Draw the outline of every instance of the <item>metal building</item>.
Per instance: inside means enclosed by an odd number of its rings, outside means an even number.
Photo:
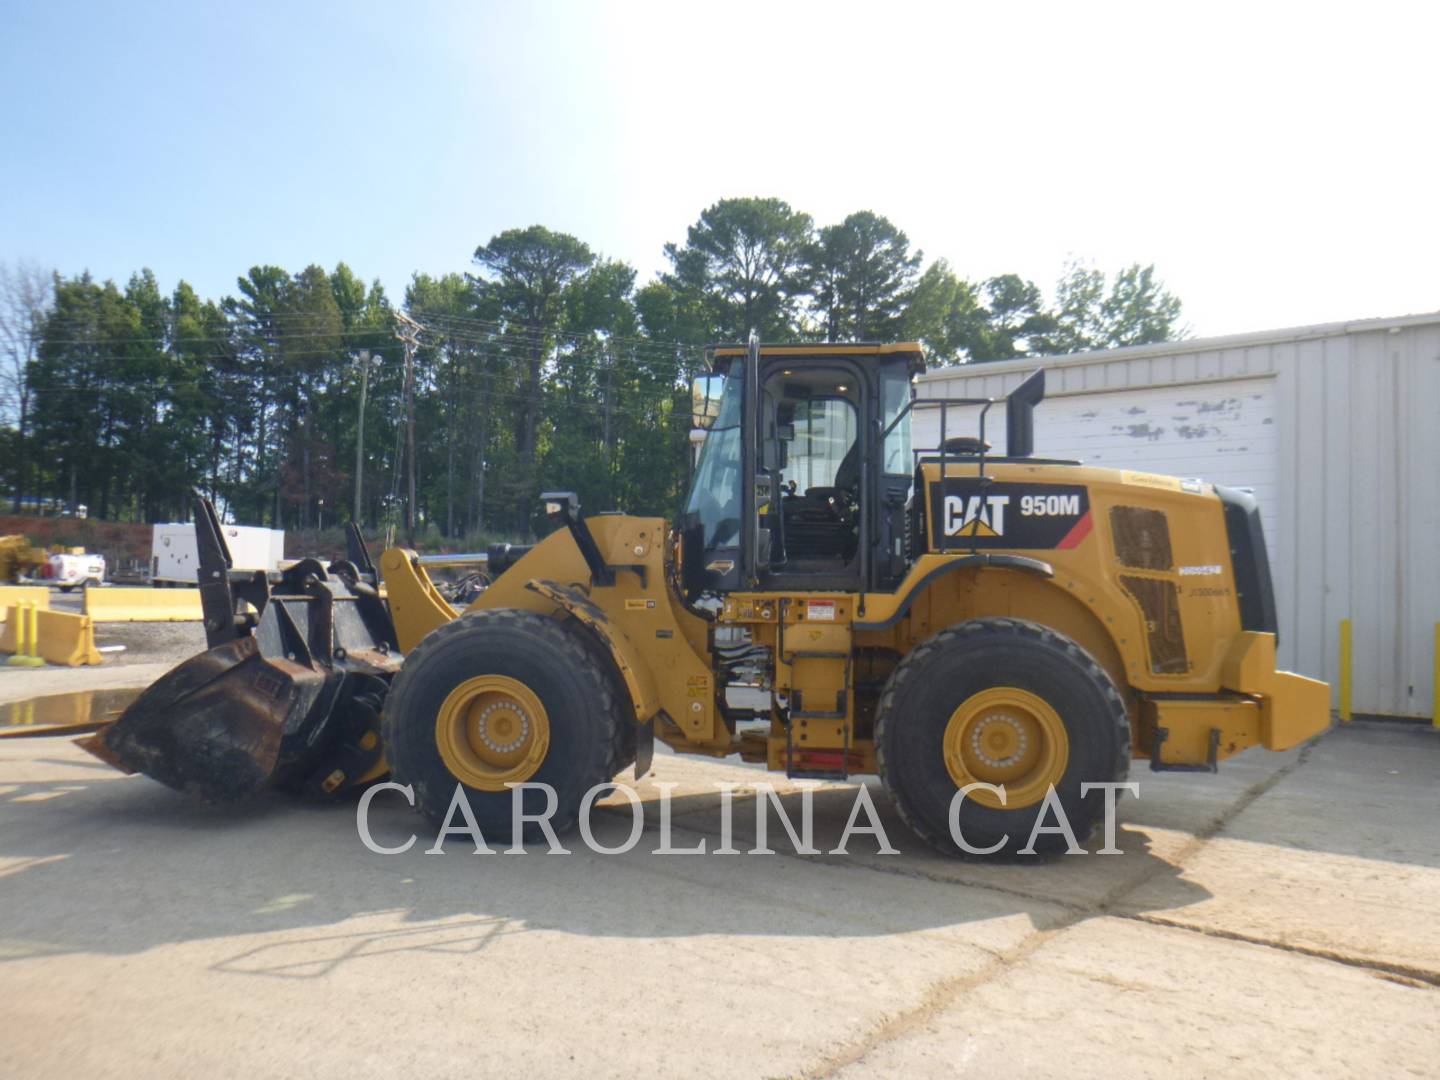
[[[1036,453],[1098,465],[1164,473],[1252,489],[1261,502],[1279,610],[1281,660],[1289,669],[1331,681],[1340,708],[1342,675],[1348,665],[1354,713],[1430,717],[1437,714],[1436,669],[1440,662],[1440,317],[1434,314],[1331,324],[1063,356],[933,370],[919,377],[919,397],[1001,397],[1039,365],[1047,369],[1047,397],[1036,413]],[[916,445],[936,445],[939,409],[916,411]],[[986,440],[1004,447],[1004,409],[995,408],[986,419]],[[1342,665],[1342,620],[1349,620],[1350,662]]]

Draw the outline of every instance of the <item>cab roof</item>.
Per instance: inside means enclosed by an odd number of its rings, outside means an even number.
[[[925,370],[923,346],[916,342],[904,342],[890,343],[868,342],[832,343],[819,342],[799,344],[760,344],[761,357],[816,357],[845,356],[849,357],[905,355],[911,357],[910,366],[912,373]],[[714,360],[726,360],[748,354],[748,346],[741,344],[712,345],[708,351]]]

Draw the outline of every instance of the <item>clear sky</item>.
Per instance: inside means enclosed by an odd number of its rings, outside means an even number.
[[[1069,256],[1107,268],[1151,260],[1185,303],[1185,318],[1200,335],[1440,309],[1440,5],[1069,4],[612,3],[74,3],[63,0],[0,0],[0,257],[120,279],[148,264],[168,290],[183,275],[205,295],[222,296],[251,264],[350,266],[399,296],[411,273],[465,270],[475,247],[501,229],[543,222],[652,274],[703,207],[725,195],[778,195],[827,224],[858,208],[887,214],[931,257],[942,256],[969,278],[1015,270],[1049,289]]]

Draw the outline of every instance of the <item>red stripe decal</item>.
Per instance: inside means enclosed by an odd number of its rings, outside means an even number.
[[[1057,545],[1057,549],[1072,549],[1078,546],[1089,534],[1092,528],[1091,510],[1086,511],[1067,534]]]

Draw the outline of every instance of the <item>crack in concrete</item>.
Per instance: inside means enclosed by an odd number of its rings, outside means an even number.
[[[1007,972],[1060,934],[1093,917],[1110,916],[1140,922],[1152,921],[1144,916],[1112,911],[1121,900],[1161,874],[1183,868],[1185,862],[1253,803],[1306,763],[1323,735],[1305,744],[1296,758],[1241,793],[1240,797],[1194,834],[1170,862],[1166,861],[1120,884],[1092,905],[1070,905],[1069,913],[1054,926],[1036,932],[1002,958],[971,975],[931,984],[919,1005],[895,1017],[882,1021],[849,1047],[826,1056],[801,1074],[809,1080],[820,1080],[861,1061],[877,1049],[905,1035],[955,1004],[964,994]],[[1298,949],[1290,950],[1359,967],[1375,967],[1352,958],[1342,958]],[[1414,973],[1383,970],[1384,976],[1415,978]],[[1202,933],[1199,929],[1175,923],[1174,928]],[[1252,943],[1283,948],[1279,944],[1258,940]],[[984,889],[991,886],[977,884],[972,887]],[[1153,924],[1164,925],[1158,916]]]
[[[1357,957],[1333,950],[1276,941],[1236,931],[1193,925],[1150,914],[1136,914],[1115,916],[1124,919],[1198,934],[1207,937],[1244,943],[1339,964],[1360,970],[1418,989],[1440,989],[1440,973],[1423,968],[1370,958]]]
[[[965,880],[916,868],[840,860],[776,849],[781,856],[829,869],[879,873],[982,890],[1062,910],[1065,914],[1050,926],[1040,926],[1017,946],[1003,951],[980,949],[993,959],[977,971],[931,983],[916,1006],[883,1019],[847,1047],[830,1054],[797,1075],[810,1080],[820,1080],[861,1061],[877,1049],[916,1030],[951,1007],[966,994],[1000,976],[1073,927],[1094,917],[1109,917],[1263,947],[1370,972],[1373,976],[1418,989],[1440,989],[1440,976],[1425,969],[1361,958],[1323,949],[1283,943],[1241,933],[1200,927],[1150,914],[1114,910],[1127,897],[1160,875],[1180,870],[1203,847],[1248,808],[1307,763],[1315,747],[1328,735],[1328,731],[1305,744],[1294,759],[1250,786],[1197,831],[1169,860],[1161,860],[1134,877],[1121,882],[1094,903],[1079,903],[993,883]],[[674,820],[671,829],[696,836],[718,838],[719,833]]]

